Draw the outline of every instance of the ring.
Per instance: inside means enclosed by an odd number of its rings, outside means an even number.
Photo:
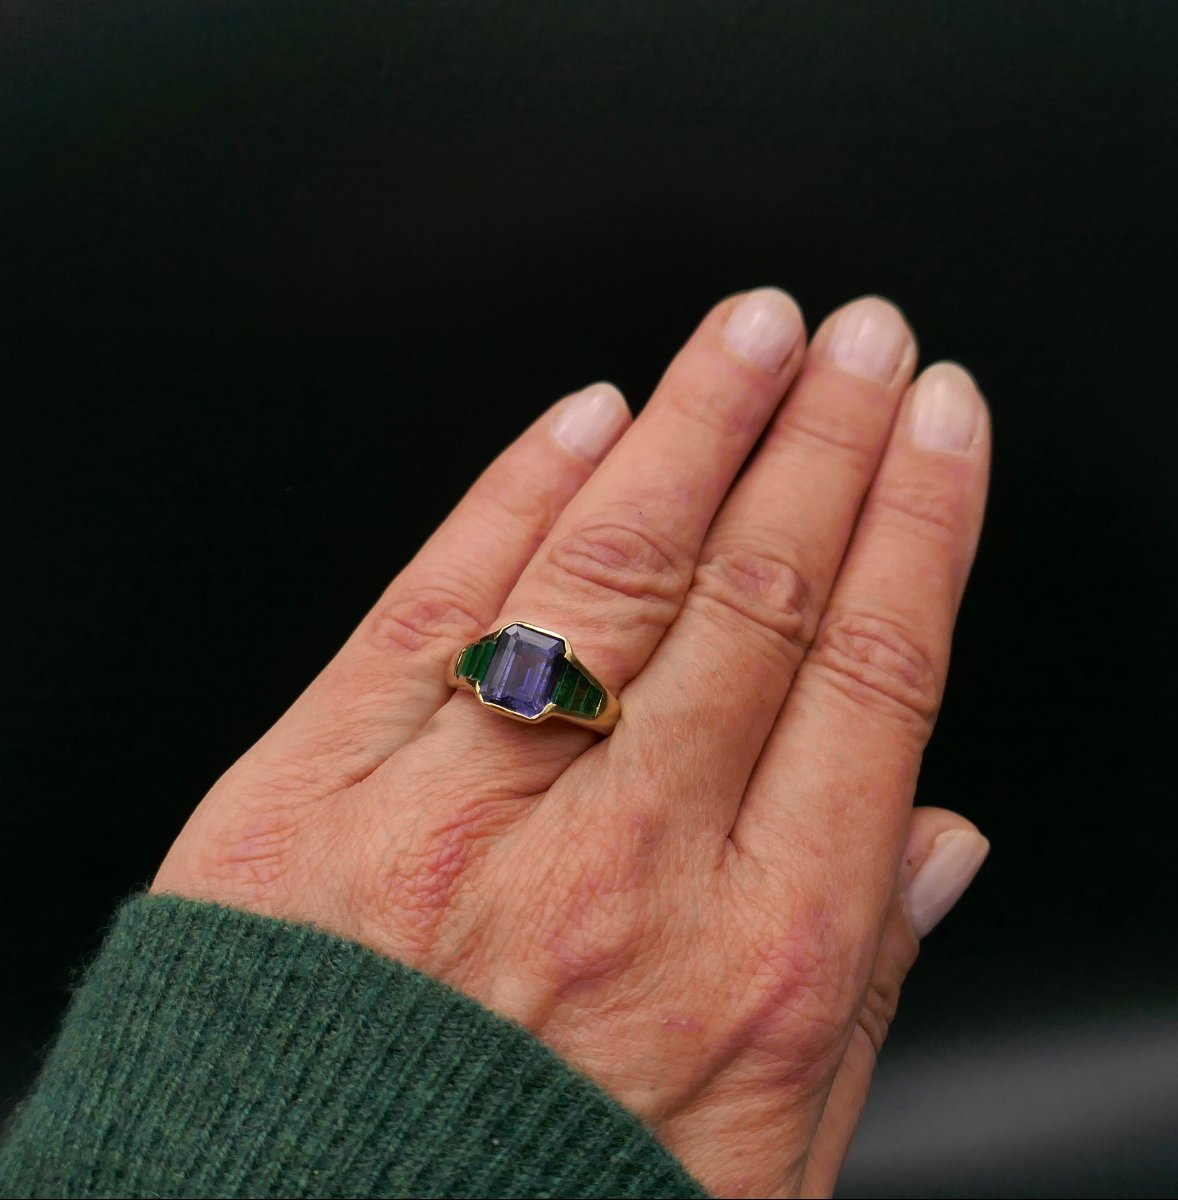
[[[450,663],[448,681],[451,687],[471,689],[483,705],[513,719],[534,723],[557,716],[600,733],[610,733],[620,717],[620,701],[583,666],[564,636],[527,623],[514,622],[464,647]]]

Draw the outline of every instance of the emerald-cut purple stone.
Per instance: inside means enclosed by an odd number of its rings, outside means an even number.
[[[564,644],[562,639],[518,625],[512,625],[503,630],[498,639],[496,649],[479,689],[484,699],[526,717],[533,717],[539,714],[549,702],[564,662]]]

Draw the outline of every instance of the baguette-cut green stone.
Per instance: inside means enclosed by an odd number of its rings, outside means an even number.
[[[456,669],[456,675],[459,677],[468,677],[471,663],[475,655],[478,648],[477,644],[470,644],[464,648],[459,658]]]
[[[557,683],[552,698],[555,707],[563,709],[569,709],[575,693],[578,683],[582,678],[580,672],[570,664],[566,664],[565,668]]]
[[[475,648],[477,652],[472,661],[469,673],[471,678],[481,683],[485,677],[487,670],[494,655],[496,647],[496,640],[493,639],[476,644]]]
[[[591,684],[580,672],[570,668],[561,682],[567,699],[558,702],[564,710],[584,716],[595,717],[599,711],[603,697],[602,691]],[[573,675],[576,679],[569,679]]]
[[[494,654],[496,643],[495,639],[471,644],[465,647],[459,659],[456,670],[456,675],[481,682],[485,676],[487,669]]]

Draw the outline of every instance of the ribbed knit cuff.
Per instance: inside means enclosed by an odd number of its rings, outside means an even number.
[[[428,977],[343,939],[310,928],[178,898],[146,896],[127,901],[72,1004],[39,1081],[15,1116],[0,1152],[0,1195],[9,1196],[308,1197],[702,1197],[707,1195],[636,1118],[522,1029]]]

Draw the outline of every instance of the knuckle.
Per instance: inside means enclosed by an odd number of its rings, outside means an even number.
[[[506,794],[477,792],[438,821],[422,821],[381,843],[370,846],[368,866],[360,876],[358,906],[386,943],[391,937],[396,954],[411,960],[441,965],[441,926],[455,913],[458,897],[496,834],[516,810]]]
[[[841,1051],[845,1033],[853,1022],[852,998],[856,995],[853,961],[842,949],[837,933],[838,919],[831,900],[794,904],[786,917],[776,914],[748,940],[741,972],[746,984],[739,1025],[742,1037],[778,1068],[794,1087],[821,1086]]]
[[[939,675],[928,648],[899,621],[881,616],[839,612],[824,619],[810,652],[812,662],[856,701],[915,723],[925,737],[935,720],[940,700]]]
[[[810,629],[811,589],[805,575],[779,554],[746,549],[708,550],[704,553],[696,570],[692,593],[709,603],[775,635],[797,649],[803,649],[812,633]]]
[[[877,515],[912,529],[924,539],[932,539],[939,543],[955,543],[960,537],[964,522],[964,494],[962,490],[947,487],[943,480],[911,478],[878,488],[872,500]]]
[[[548,882],[534,916],[540,944],[554,989],[561,995],[581,994],[588,986],[615,979],[628,969],[650,943],[656,910],[654,881],[661,834],[645,816],[637,813],[626,826],[587,825],[576,832],[576,865],[571,875],[553,876]]]
[[[537,485],[532,472],[521,473],[520,464],[509,454],[495,461],[484,472],[477,486],[479,503],[493,508],[504,520],[499,523],[531,530],[544,530],[551,526],[563,504],[564,496],[560,490]]]
[[[888,984],[873,979],[869,984],[858,1020],[858,1025],[870,1043],[873,1051],[877,1056],[881,1050],[898,1007],[899,993],[898,984],[893,987]]]
[[[919,942],[899,901],[895,901],[884,933],[858,1018],[858,1026],[869,1041],[874,1054],[879,1054],[898,1007],[903,983],[919,953]]]
[[[820,411],[802,412],[787,404],[771,431],[770,438],[779,444],[787,440],[803,443],[800,448],[847,461],[868,479],[875,462],[875,440],[859,424],[836,415],[848,406],[836,402],[843,397],[830,395],[841,389],[849,394],[855,385],[849,380],[823,380],[825,403]]]
[[[668,411],[678,418],[698,427],[711,436],[726,440],[748,440],[760,434],[765,414],[761,405],[748,403],[748,396],[742,390],[720,385],[703,386],[696,377],[686,381],[668,380],[661,401]]]
[[[460,589],[443,580],[431,585],[402,592],[396,589],[378,608],[369,625],[369,640],[381,652],[394,651],[411,654],[439,641],[457,644],[481,635],[489,618],[475,611]]]
[[[592,600],[624,598],[666,608],[677,603],[683,592],[689,568],[682,555],[662,536],[653,530],[648,519],[637,509],[628,507],[602,517],[554,540],[544,559],[544,568],[555,577],[562,588],[571,584]]]

